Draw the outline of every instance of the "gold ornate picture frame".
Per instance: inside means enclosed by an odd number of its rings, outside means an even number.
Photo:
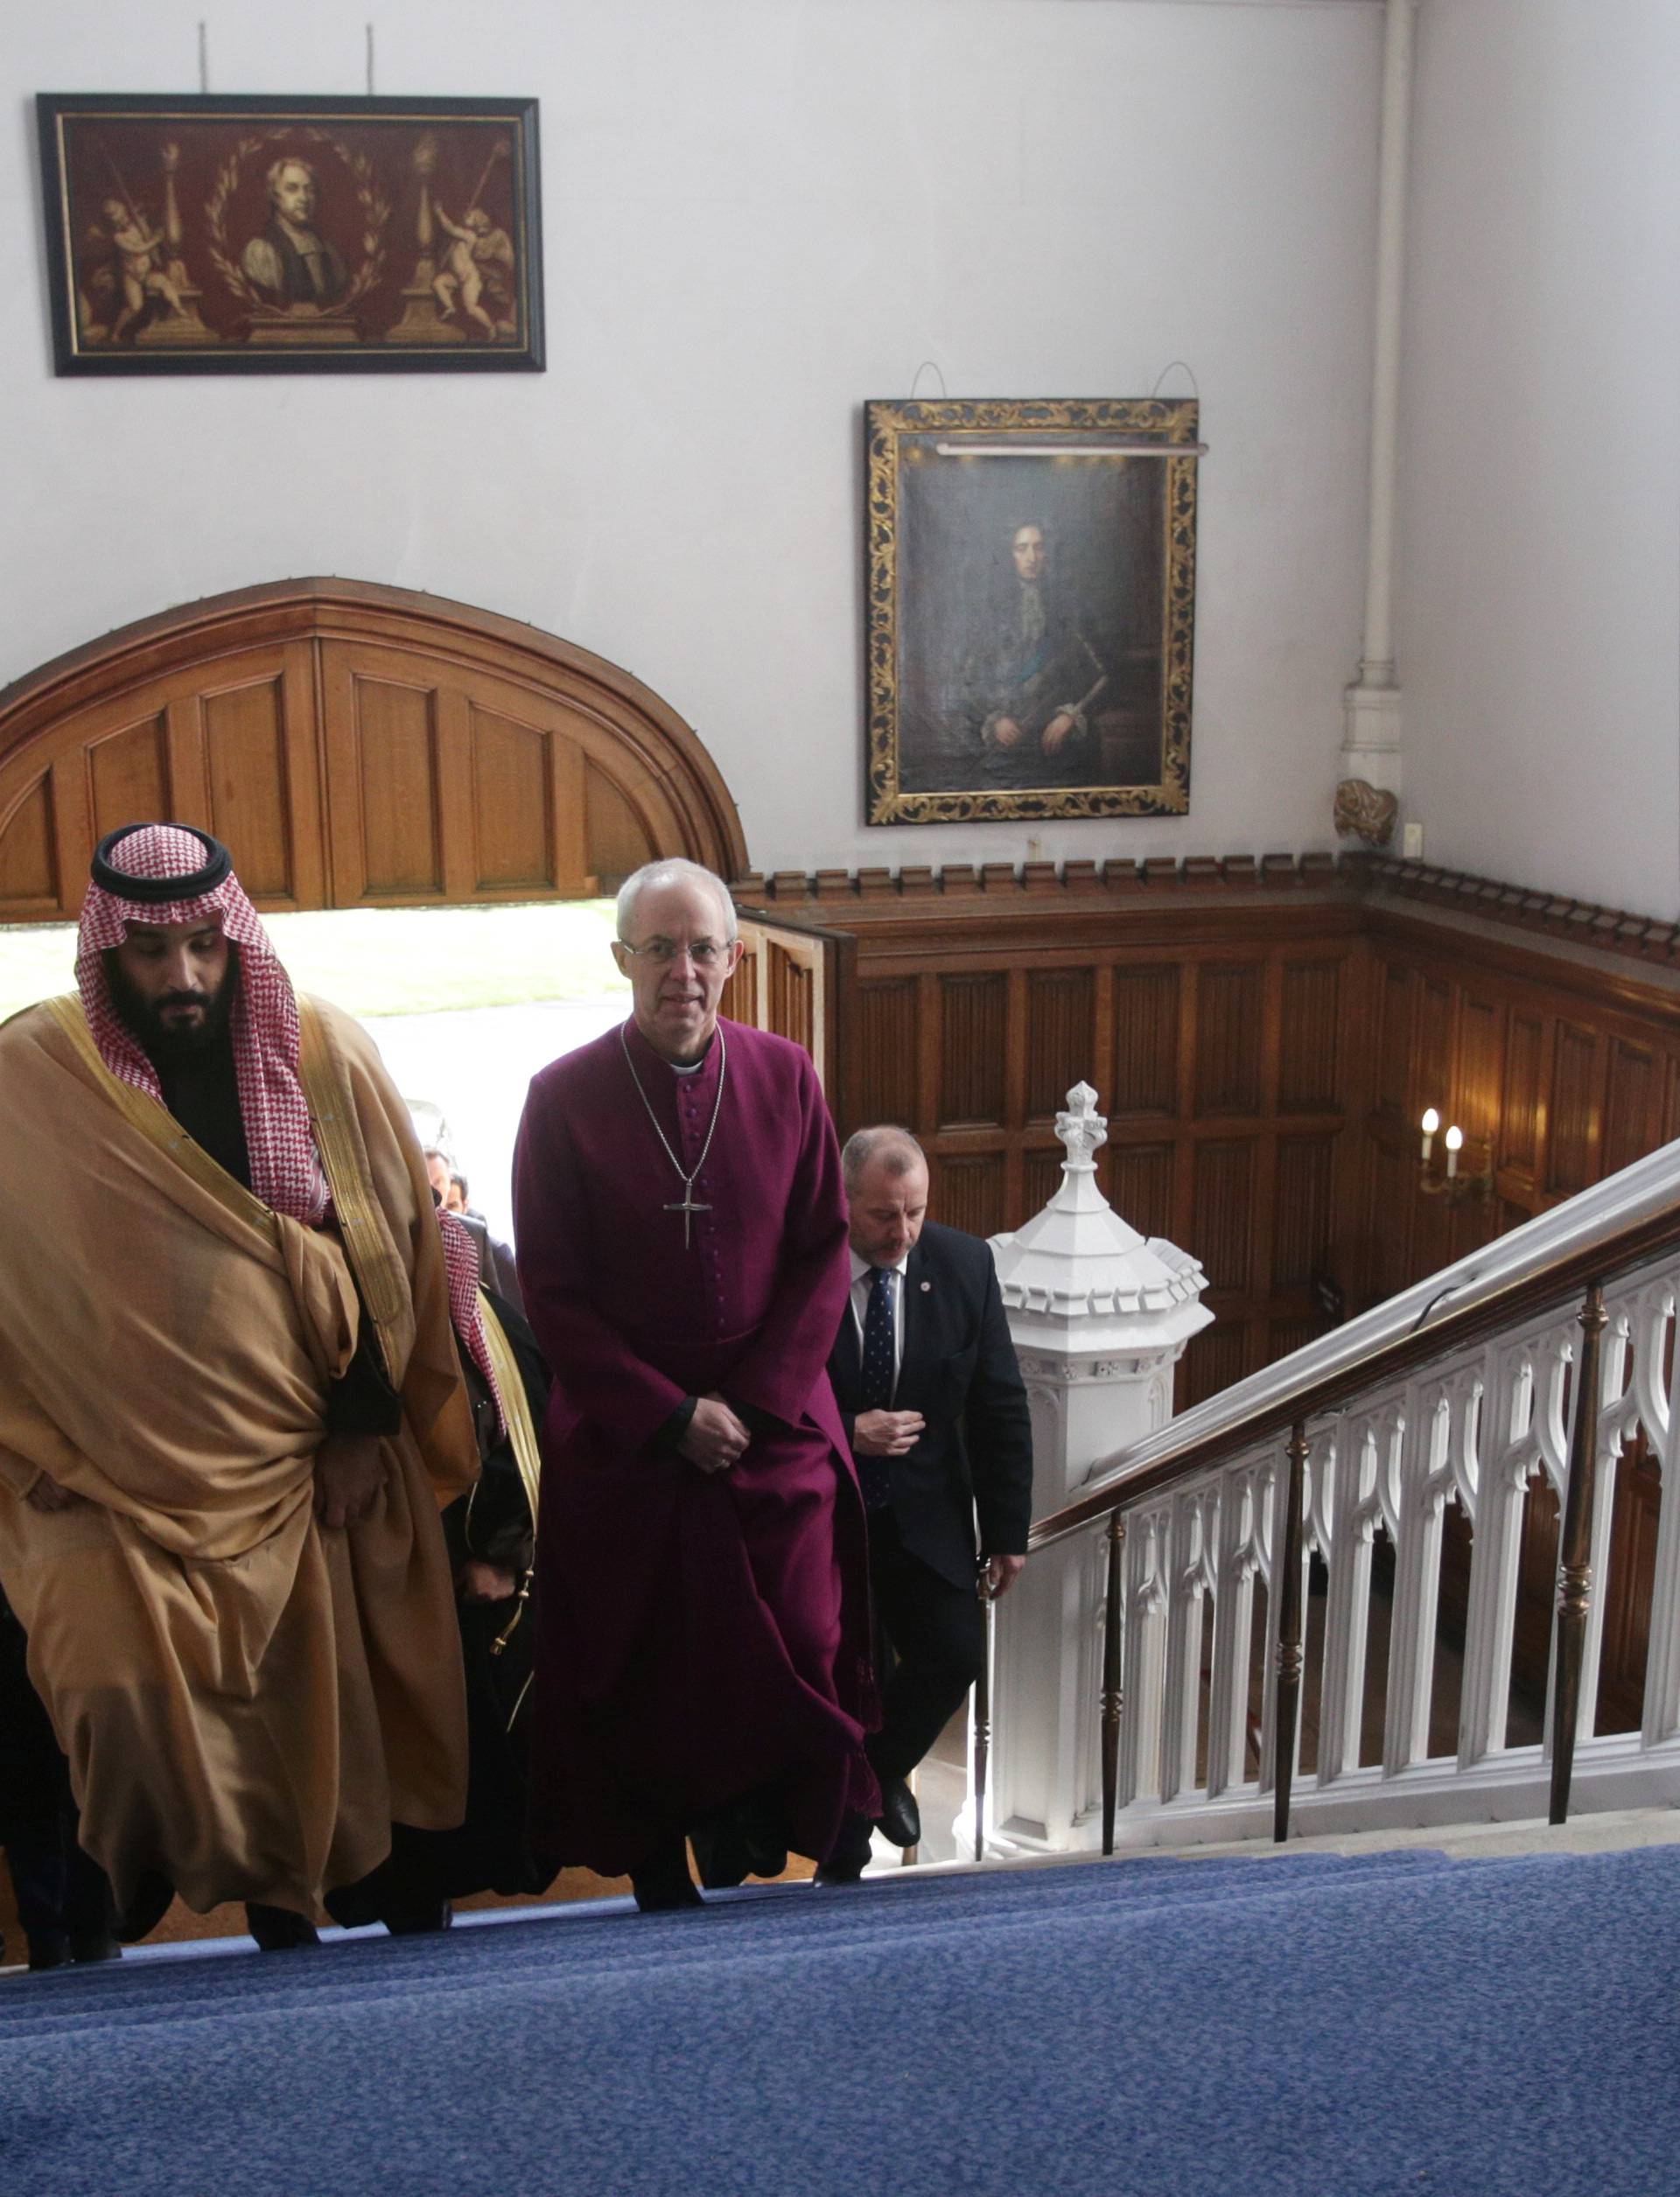
[[[544,361],[536,102],[533,100],[40,94],[37,97],[55,365],[59,375],[541,370]]]
[[[938,400],[866,403],[866,822],[879,825],[1187,813],[1189,795],[1199,405],[1190,399]]]

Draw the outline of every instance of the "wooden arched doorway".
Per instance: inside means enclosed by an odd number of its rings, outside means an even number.
[[[680,716],[632,675],[580,648],[509,619],[421,593],[372,584],[312,577],[242,590],[143,620],[54,660],[0,693],[0,922],[72,920],[79,912],[93,848],[105,830],[141,817],[182,822],[213,832],[229,844],[248,891],[267,909],[300,909],[578,898],[607,890],[654,854],[685,854],[734,881],[747,873],[747,853],[734,802],[704,747]]]

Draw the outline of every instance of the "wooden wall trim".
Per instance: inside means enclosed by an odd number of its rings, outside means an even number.
[[[929,904],[953,913],[970,907],[1024,911],[1042,907],[1230,902],[1246,897],[1309,893],[1380,906],[1412,901],[1497,927],[1544,935],[1574,948],[1645,964],[1680,968],[1680,924],[1427,864],[1354,852],[1316,850],[1305,853],[1088,861],[944,865],[747,873],[737,886],[742,902],[774,909],[779,921],[798,921],[817,910],[822,921],[849,930],[860,924],[893,920],[909,904]]]
[[[1344,866],[1362,874],[1367,892],[1449,908],[1508,927],[1531,932],[1647,962],[1680,963],[1680,924],[1546,892],[1517,886],[1478,876],[1392,858],[1361,854],[1344,857]]]

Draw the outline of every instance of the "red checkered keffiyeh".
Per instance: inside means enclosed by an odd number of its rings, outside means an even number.
[[[488,1346],[480,1295],[480,1272],[478,1251],[473,1238],[457,1214],[439,1206],[438,1212],[444,1247],[452,1325],[484,1380],[497,1414],[499,1437],[505,1438],[508,1430],[507,1417]]]
[[[316,1147],[299,1074],[300,1037],[296,997],[253,906],[230,871],[214,889],[182,900],[126,899],[96,880],[88,890],[80,920],[76,974],[82,1005],[101,1056],[116,1076],[163,1102],[161,1087],[151,1062],[118,1015],[110,996],[102,955],[123,942],[130,921],[147,925],[196,923],[219,913],[226,935],[240,948],[241,986],[231,1024],[238,1089],[256,1196],[276,1210],[309,1226],[319,1226],[329,1210],[330,1193]],[[101,843],[105,871],[153,883],[191,878],[206,869],[207,851],[222,851],[194,833],[169,824],[134,827]]]

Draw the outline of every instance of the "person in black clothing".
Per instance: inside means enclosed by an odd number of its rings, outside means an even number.
[[[885,1722],[867,1744],[883,1791],[878,1826],[892,1843],[908,1847],[920,1839],[919,1813],[906,1781],[975,1683],[986,1642],[976,1564],[984,1566],[984,1592],[993,1599],[1007,1592],[1022,1568],[1031,1515],[1032,1443],[1028,1408],[987,1243],[928,1220],[928,1170],[919,1144],[904,1130],[882,1126],[857,1131],[842,1151],[849,1210],[852,1290],[829,1368],[865,1498],[876,1619],[895,1660],[884,1692]],[[823,1883],[856,1879],[869,1857],[869,1821],[852,1815],[818,1875]]]
[[[241,258],[244,275],[276,304],[293,312],[299,308],[331,308],[343,297],[350,282],[342,255],[314,227],[318,195],[315,170],[308,161],[290,156],[273,162],[266,175],[271,216],[263,233],[247,242]]]
[[[49,1718],[27,1675],[25,1634],[4,1597],[0,1594],[0,1846],[4,1846],[32,1970],[109,1959],[119,1954],[112,1892],[104,1873],[77,1844],[78,1820],[66,1761],[57,1744]]]
[[[472,1406],[482,1470],[478,1484],[444,1511],[443,1525],[453,1567],[466,1691],[470,1774],[465,1821],[458,1830],[438,1832],[394,1827],[392,1855],[371,1877],[326,1896],[329,1913],[346,1927],[388,1919],[391,1910],[427,1914],[470,1894],[488,1891],[508,1895],[541,1891],[556,1872],[536,1858],[527,1832],[526,1763],[536,1627],[532,1601],[536,1536],[536,1433],[546,1407],[550,1377],[527,1322],[508,1300],[485,1289],[477,1300],[486,1329],[494,1320],[518,1377],[491,1385],[458,1320],[457,1350]],[[460,1216],[442,1216],[447,1230]]]

